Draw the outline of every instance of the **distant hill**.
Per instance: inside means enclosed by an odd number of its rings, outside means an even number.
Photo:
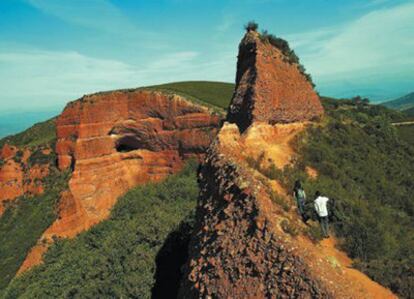
[[[389,108],[400,110],[406,110],[412,108],[414,108],[414,92],[412,92],[410,93],[394,100],[388,101],[381,104],[384,106],[385,106]]]

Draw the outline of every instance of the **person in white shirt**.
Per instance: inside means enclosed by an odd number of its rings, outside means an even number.
[[[314,204],[315,210],[318,216],[322,231],[324,238],[329,238],[329,233],[328,212],[327,203],[329,200],[329,198],[322,196],[321,195],[319,191],[316,191],[315,195],[316,199],[315,198]]]

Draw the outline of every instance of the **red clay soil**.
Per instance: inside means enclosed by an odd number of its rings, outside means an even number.
[[[205,107],[191,102],[180,96],[145,90],[118,91],[94,94],[68,104],[64,111],[57,119],[57,143],[56,148],[59,166],[61,170],[69,169],[73,170],[69,185],[69,192],[62,196],[59,207],[59,217],[43,235],[36,246],[29,254],[20,271],[21,272],[40,262],[41,254],[52,241],[53,237],[73,237],[108,217],[111,209],[119,197],[135,186],[149,182],[159,181],[181,169],[185,159],[192,157],[200,159],[216,134],[220,117]]]

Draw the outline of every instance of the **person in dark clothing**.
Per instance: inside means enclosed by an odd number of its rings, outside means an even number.
[[[306,198],[306,194],[304,190],[300,181],[298,179],[295,183],[293,191],[294,200],[295,199],[297,204],[298,210],[299,213],[305,223],[308,221],[308,218],[306,214],[305,208]]]

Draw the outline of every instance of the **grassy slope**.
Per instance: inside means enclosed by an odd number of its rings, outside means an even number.
[[[34,125],[28,129],[20,133],[10,136],[8,136],[0,140],[0,148],[6,143],[17,146],[21,147],[22,146],[26,146],[33,147],[46,144],[51,143],[55,140],[56,136],[55,123],[55,119],[51,119]]]
[[[183,82],[171,83],[153,86],[148,87],[148,88],[167,91],[172,92],[193,98],[197,99],[203,102],[226,110],[229,105],[234,89],[235,84],[229,83],[218,82],[200,81],[189,81],[187,82]]]
[[[151,298],[152,288],[154,287],[154,296],[161,298],[174,298],[179,279],[179,267],[186,257],[186,244],[189,234],[188,225],[183,224],[194,209],[198,192],[195,173],[196,163],[192,162],[181,173],[170,177],[164,182],[157,184],[150,184],[132,189],[117,202],[110,219],[103,222],[74,239],[57,242],[48,252],[45,258],[45,263],[12,282],[4,294],[4,298],[53,298],[57,297],[96,298]],[[158,278],[158,285],[154,286],[154,275]],[[170,255],[173,248],[178,255]],[[157,261],[165,267],[157,267]]]
[[[337,201],[333,209],[337,216],[334,227],[338,236],[342,238],[344,248],[355,260],[358,267],[380,283],[390,288],[401,296],[407,298],[414,296],[414,276],[412,270],[414,266],[414,254],[412,250],[414,246],[414,203],[412,199],[412,190],[414,190],[414,148],[399,136],[396,128],[390,123],[401,118],[399,113],[377,106],[354,105],[350,102],[337,102],[325,100],[328,116],[324,125],[310,129],[297,146],[303,154],[303,158],[294,169],[287,171],[287,186],[291,186],[295,178],[302,177],[309,194],[313,195],[317,189]],[[303,166],[310,165],[319,172],[318,180],[311,180],[306,177]]]

